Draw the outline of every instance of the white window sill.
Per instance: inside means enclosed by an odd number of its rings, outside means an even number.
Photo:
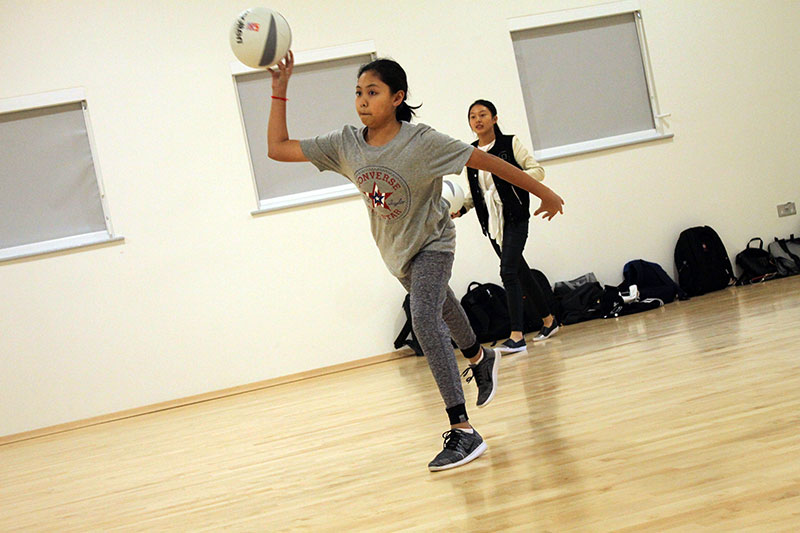
[[[29,244],[0,249],[0,262],[7,261],[79,248],[125,240],[123,236],[111,236],[105,231],[92,233]]]
[[[260,200],[259,205],[259,209],[251,212],[252,215],[257,215],[265,213],[319,202],[352,196],[356,196],[360,193],[352,183],[339,186],[333,187],[268,199]]]
[[[538,161],[544,161],[613,148],[657,140],[672,138],[674,135],[671,131],[660,132],[655,129],[610,137],[539,150],[534,150],[534,158]]]

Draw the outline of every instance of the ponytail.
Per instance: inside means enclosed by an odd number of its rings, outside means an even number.
[[[405,100],[396,108],[395,112],[397,121],[401,121],[410,122],[415,115],[415,111],[413,111],[421,106],[414,107],[410,106]]]
[[[395,116],[398,121],[410,122],[415,115],[415,110],[422,106],[410,106],[406,101],[409,94],[407,79],[406,74],[402,67],[396,62],[390,59],[380,58],[361,66],[358,72],[358,78],[366,71],[375,72],[380,79],[389,87],[393,94],[401,90],[404,92],[403,100],[395,109]]]

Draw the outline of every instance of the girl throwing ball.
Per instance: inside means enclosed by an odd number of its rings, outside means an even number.
[[[272,102],[268,126],[268,152],[271,159],[291,162],[310,161],[321,171],[330,170],[341,174],[357,186],[369,215],[372,234],[387,267],[410,294],[412,324],[445,405],[450,427],[444,434],[444,447],[428,465],[431,472],[453,468],[474,460],[486,450],[486,443],[469,422],[457,363],[450,340],[451,335],[470,364],[464,374],[471,373],[478,387],[477,407],[483,407],[491,401],[496,392],[500,355],[479,344],[457,299],[448,286],[455,251],[455,228],[449,216],[447,204],[441,199],[442,175],[460,173],[465,165],[486,170],[524,188],[543,200],[538,212],[550,218],[562,211],[563,200],[553,192],[508,163],[421,124],[410,124],[415,110],[407,103],[408,87],[405,72],[400,65],[390,59],[378,59],[360,68],[355,88],[355,105],[363,127],[345,126],[340,130],[304,140],[290,139],[286,123],[287,89],[293,66],[293,56],[290,52],[272,73]]]

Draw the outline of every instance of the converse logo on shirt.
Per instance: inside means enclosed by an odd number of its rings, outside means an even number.
[[[354,181],[361,193],[367,207],[376,215],[388,221],[403,218],[408,212],[410,193],[407,183],[394,171],[385,167],[371,166],[357,170]]]

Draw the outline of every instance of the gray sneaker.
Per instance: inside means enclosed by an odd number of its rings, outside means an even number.
[[[497,389],[497,385],[499,366],[501,355],[497,351],[483,347],[483,359],[476,365],[469,365],[461,375],[466,376],[471,373],[465,381],[470,382],[474,377],[478,389],[477,408],[485,407],[493,398]]]
[[[465,464],[479,457],[488,447],[478,432],[473,428],[472,434],[457,429],[453,429],[443,433],[444,442],[443,449],[428,465],[429,471],[439,471],[454,468]]]

